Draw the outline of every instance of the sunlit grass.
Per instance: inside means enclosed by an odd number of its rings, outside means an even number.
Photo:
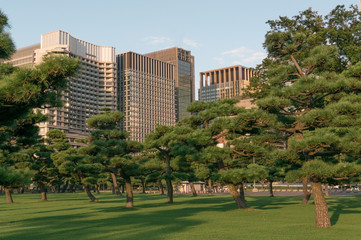
[[[125,209],[125,197],[118,197],[109,193],[101,193],[98,197],[101,201],[97,203],[91,203],[84,193],[65,193],[63,194],[49,194],[49,202],[40,202],[40,194],[14,194],[14,204],[6,204],[4,195],[0,195],[0,239],[145,239],[208,239],[342,239],[361,239],[360,233],[361,225],[361,196],[337,197],[328,198],[332,227],[328,229],[315,229],[314,224],[314,211],[312,201],[309,205],[305,206],[299,204],[301,197],[278,197],[272,198],[260,196],[251,196],[247,197],[248,202],[256,211],[237,210],[230,195],[221,195],[192,197],[187,195],[176,195],[174,204],[167,204],[165,196],[146,194],[135,194],[135,209]]]

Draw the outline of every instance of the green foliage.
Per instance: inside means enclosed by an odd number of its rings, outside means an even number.
[[[329,179],[338,180],[346,179],[357,174],[361,173],[361,166],[357,164],[353,163],[345,163],[333,164],[327,163],[321,160],[313,160],[304,164],[301,169],[288,172],[285,180],[292,182],[305,177],[311,178],[310,179],[315,182],[319,182],[328,183]]]
[[[8,166],[13,167],[6,167],[9,172],[8,178],[19,179],[12,185],[19,185],[24,184],[26,179],[30,179],[27,168],[34,170],[33,181],[44,184],[51,182],[56,170],[50,158],[51,150],[40,144],[41,139],[38,134],[39,128],[35,125],[48,119],[47,117],[41,114],[40,111],[35,112],[34,108],[59,107],[62,105],[61,99],[62,93],[65,89],[67,84],[67,78],[74,76],[78,68],[78,60],[70,58],[66,56],[52,55],[47,55],[42,63],[31,68],[20,68],[14,67],[9,64],[0,63],[0,163],[3,167]],[[0,11],[0,59],[8,59],[15,50],[14,44],[5,29],[9,26],[7,17]]]
[[[246,181],[256,181],[264,179],[268,176],[268,172],[266,168],[257,164],[250,164],[246,167],[242,168],[238,168],[228,169],[224,171],[220,171],[220,181],[226,184],[229,183],[238,184],[242,183]]]
[[[5,187],[8,188],[14,188],[23,186],[31,183],[31,177],[33,176],[33,172],[32,172],[28,169],[16,169],[12,167],[0,166],[0,185]]]
[[[94,116],[93,116],[86,121],[88,125],[90,128],[99,129],[115,129],[123,117],[123,115],[121,112],[115,111],[106,111]]]
[[[7,75],[0,78],[0,125],[10,125],[14,120],[25,117],[34,108],[38,108],[46,106],[62,106],[61,97],[62,92],[65,88],[67,82],[66,78],[73,76],[76,72],[78,68],[78,61],[65,56],[60,56],[50,55],[45,57],[43,62],[33,68],[20,68]]]
[[[277,151],[269,158],[276,160],[272,167],[281,166],[288,170],[294,170],[288,174],[288,179],[298,179],[302,177],[311,177],[312,181],[319,182],[324,182],[334,177],[334,172],[341,160],[342,153],[348,161],[355,161],[360,155],[359,141],[355,134],[360,125],[361,107],[359,103],[360,85],[359,42],[358,34],[360,30],[360,13],[354,5],[347,11],[344,6],[338,6],[325,17],[310,9],[301,12],[292,18],[282,17],[273,21],[268,21],[271,30],[267,32],[264,47],[268,50],[268,55],[261,65],[257,67],[258,72],[252,81],[248,92],[250,96],[254,97],[259,108],[275,116],[282,124],[275,129],[280,131],[288,147],[286,151]],[[345,174],[342,178],[350,177],[349,173]]]
[[[7,27],[8,29],[9,27],[8,19],[7,17],[1,10],[0,12],[0,59],[7,59],[11,57],[11,56],[15,51],[15,46],[11,38],[9,33],[5,31]]]

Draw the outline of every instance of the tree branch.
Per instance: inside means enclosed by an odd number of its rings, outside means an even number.
[[[301,68],[292,54],[290,54],[290,56],[294,64],[297,69],[299,74],[302,76],[306,75],[303,73]]]

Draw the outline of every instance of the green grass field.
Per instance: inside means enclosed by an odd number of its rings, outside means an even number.
[[[361,196],[337,197],[328,198],[332,227],[328,229],[315,229],[314,224],[314,215],[313,200],[307,207],[299,204],[301,197],[279,197],[271,198],[264,196],[248,196],[247,201],[256,211],[237,210],[230,195],[221,195],[192,197],[187,195],[175,195],[175,201],[173,205],[167,204],[165,196],[149,194],[135,194],[135,209],[126,209],[124,196],[118,197],[105,192],[97,196],[101,202],[95,203],[90,202],[84,193],[65,193],[63,194],[49,194],[49,202],[39,202],[40,194],[14,194],[14,204],[6,204],[4,195],[0,195],[0,239],[68,239],[166,239],[170,240],[177,239],[196,240],[207,239],[273,239],[277,240],[284,239],[336,239],[340,240],[361,239]]]

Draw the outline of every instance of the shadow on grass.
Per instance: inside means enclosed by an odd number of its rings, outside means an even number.
[[[337,198],[327,199],[327,200],[329,207],[329,212],[333,212],[330,218],[331,224],[332,225],[336,225],[339,219],[340,215],[347,214],[360,214],[361,212],[360,210],[354,210],[360,207],[361,196],[351,196],[349,197],[343,197],[342,200]]]
[[[65,239],[70,237],[70,239],[105,239],[110,236],[118,235],[117,239],[161,239],[163,235],[180,231],[185,231],[187,228],[197,226],[205,221],[187,219],[187,218],[204,210],[199,208],[154,210],[140,213],[138,208],[132,209],[127,209],[120,207],[114,207],[112,208],[97,208],[97,213],[95,213],[93,208],[91,213],[71,214],[67,214],[54,216],[34,217],[29,219],[17,222],[17,224],[21,224],[24,229],[31,229],[31,232],[13,232],[8,235],[8,239]]]
[[[294,205],[298,205],[301,201],[302,197],[296,196],[289,197],[277,196],[278,197],[261,196],[253,197],[255,196],[251,197],[246,197],[246,200],[250,199],[248,202],[250,207],[261,210],[278,209],[285,207],[283,206]]]
[[[134,201],[135,205],[135,209],[125,209],[125,198],[108,195],[103,195],[100,202],[95,204],[87,202],[87,198],[83,198],[83,204],[77,201],[72,204],[70,200],[68,206],[66,201],[71,199],[71,194],[68,198],[64,197],[62,206],[50,209],[48,214],[42,209],[38,213],[34,212],[30,213],[24,218],[16,221],[16,228],[23,230],[7,232],[3,235],[4,239],[112,239],[163,239],[170,234],[175,234],[185,232],[209,221],[208,217],[215,216],[225,212],[232,211],[235,216],[242,216],[242,212],[234,212],[237,208],[231,196],[200,196],[193,198],[186,196],[176,195],[174,204],[166,204],[166,196],[156,195],[149,195],[137,194]],[[250,207],[261,210],[282,208],[287,205],[298,205],[302,197],[276,197],[272,198],[263,196],[250,196],[246,198]],[[203,214],[202,219],[192,217]],[[78,204],[80,204],[79,208],[75,208]],[[356,204],[352,201],[351,205]],[[53,215],[52,212],[58,212]],[[8,224],[14,224],[9,221]]]

